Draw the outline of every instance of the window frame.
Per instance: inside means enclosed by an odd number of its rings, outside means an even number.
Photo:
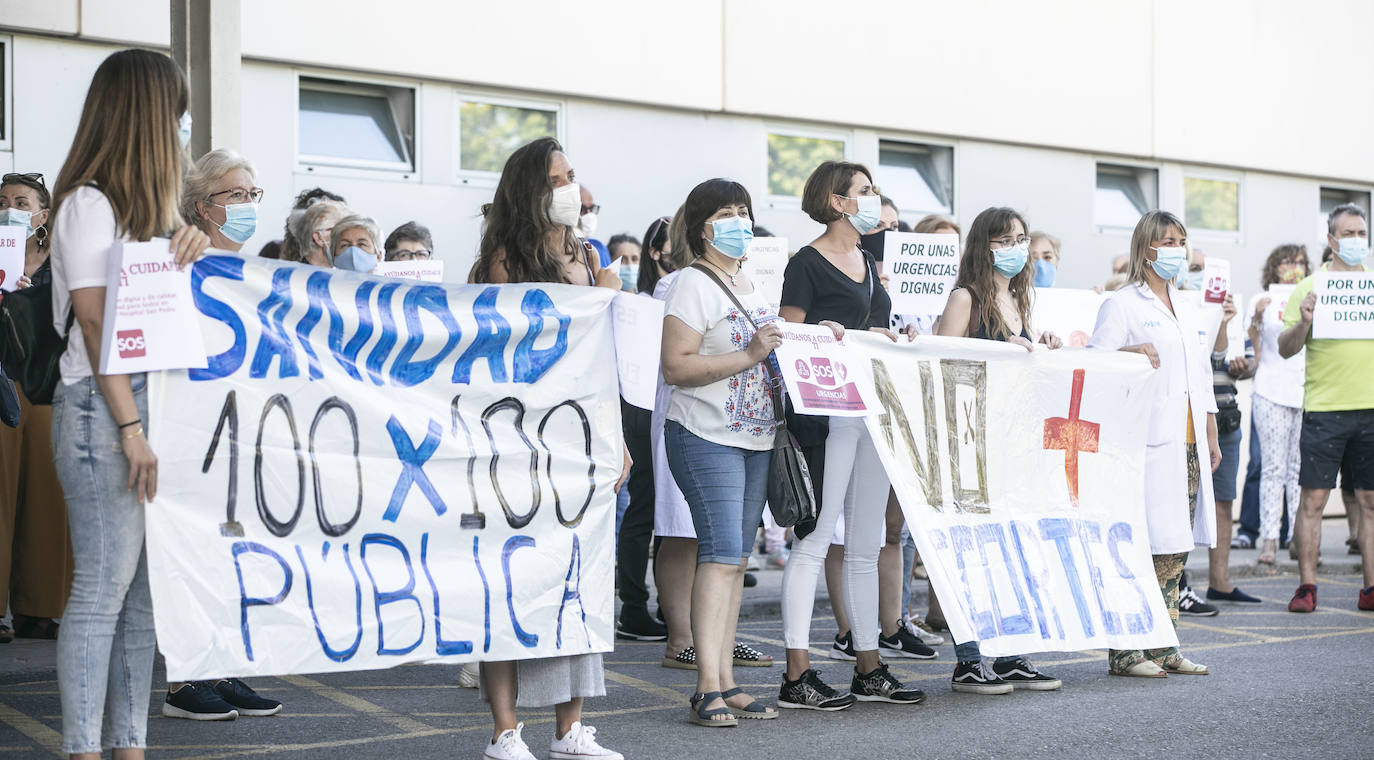
[[[765,122],[762,126],[762,140],[763,154],[761,186],[766,202],[772,207],[789,207],[800,208],[802,196],[780,195],[772,193],[769,180],[770,166],[768,151],[768,139],[769,135],[827,140],[840,142],[843,146],[843,155],[841,160],[852,161],[854,153],[854,137],[853,130],[803,126]]]
[[[293,111],[293,148],[296,172],[351,177],[419,182],[423,137],[421,92],[422,88],[420,81],[367,76],[341,75],[336,72],[295,69],[296,105]],[[361,91],[381,88],[408,89],[412,94],[412,126],[411,145],[407,146],[402,124],[389,97],[394,124],[402,139],[402,149],[409,151],[410,164],[307,154],[302,153],[300,129],[301,108],[300,96],[304,79],[323,80],[341,92],[355,91],[361,94],[372,94]]]
[[[466,170],[462,168],[462,135],[461,108],[464,103],[476,103],[501,107],[546,111],[552,111],[555,115],[555,137],[562,146],[567,147],[566,132],[567,101],[563,99],[550,99],[530,98],[469,88],[454,88],[451,110],[453,120],[452,143],[453,178],[455,183],[461,186],[495,188],[501,175],[501,171]]]
[[[1149,170],[1154,172],[1155,182],[1153,203],[1142,213],[1161,208],[1162,189],[1161,184],[1162,167],[1158,164],[1124,159],[1108,156],[1093,156],[1094,172],[1092,226],[1097,234],[1130,233],[1134,230],[1135,224],[1125,226],[1099,223],[1097,216],[1096,193],[1098,189],[1097,180],[1100,166],[1105,166],[1136,170]]]
[[[0,151],[7,152],[13,152],[14,114],[13,102],[14,98],[13,53],[13,35],[0,35],[0,46],[3,46],[3,55],[0,55],[0,66],[3,66],[3,77],[0,81],[0,89],[3,89],[3,103],[0,116],[3,120],[4,131],[0,139]]]
[[[1184,167],[1181,173],[1180,184],[1182,203],[1182,220],[1189,225],[1189,237],[1238,244],[1242,243],[1245,224],[1245,185],[1243,173],[1212,169],[1189,167]],[[1187,217],[1187,179],[1234,183],[1237,188],[1237,229],[1233,231],[1212,229],[1203,227],[1195,227],[1189,224]]]
[[[898,206],[899,216],[904,219],[913,217],[911,224],[928,214],[941,214],[957,219],[958,210],[957,195],[960,154],[959,146],[955,141],[936,140],[897,134],[878,132],[876,136],[877,155],[874,165],[876,171],[880,171],[883,142],[942,148],[948,148],[951,154],[950,199],[950,210],[927,210],[910,207]],[[878,187],[886,193],[881,182]]]

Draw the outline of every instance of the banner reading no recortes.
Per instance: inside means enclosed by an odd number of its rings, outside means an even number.
[[[153,375],[149,428],[161,463],[158,498],[148,507],[148,551],[158,638],[171,680],[384,668],[407,662],[520,659],[607,651],[612,647],[613,488],[623,463],[608,289],[556,285],[454,286],[381,278],[252,258],[212,256],[195,263],[190,284],[209,360],[206,367]]]

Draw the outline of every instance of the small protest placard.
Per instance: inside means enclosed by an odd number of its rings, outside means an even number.
[[[743,269],[758,292],[775,311],[779,310],[784,271],[788,261],[788,242],[786,238],[774,237],[757,237],[752,239],[743,264]]]
[[[443,282],[444,262],[439,260],[413,260],[409,261],[395,261],[379,263],[372,273],[378,275],[414,279],[429,282]]]
[[[889,278],[887,285],[892,302],[892,313],[919,316],[941,314],[958,274],[960,254],[958,234],[933,234],[889,232],[885,232],[883,271]]]
[[[1060,338],[1065,346],[1085,348],[1095,328],[1097,315],[1105,296],[1089,289],[1055,288],[1036,288],[1031,319],[1032,328],[1038,332],[1052,332]]]
[[[1230,262],[1226,260],[1207,258],[1205,265],[1203,283],[1203,300],[1208,303],[1223,304],[1230,289],[1231,269]]]
[[[156,238],[142,243],[116,243],[110,252],[100,362],[101,374],[126,374],[166,369],[203,368],[207,367],[207,356],[191,291],[190,268],[177,270],[169,240]]]
[[[662,330],[665,308],[664,302],[647,296],[621,292],[615,296],[612,305],[614,343],[621,396],[627,403],[652,412],[657,388]]]
[[[26,239],[24,228],[11,225],[0,226],[0,290],[7,292],[17,290],[19,279],[24,276]]]
[[[1313,289],[1317,296],[1317,302],[1313,312],[1313,337],[1319,339],[1374,339],[1374,272],[1365,271],[1353,272],[1337,272],[1326,271],[1318,273]]]
[[[796,412],[813,415],[859,417],[868,415],[876,407],[877,399],[867,361],[846,341],[836,341],[829,327],[798,323],[779,323],[783,334],[783,342],[774,352],[784,379],[787,391]]]

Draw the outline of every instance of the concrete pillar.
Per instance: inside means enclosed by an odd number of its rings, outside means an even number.
[[[216,148],[241,149],[241,9],[239,0],[171,0],[171,35],[173,60],[187,73],[190,84],[193,127],[190,150],[195,159]]]

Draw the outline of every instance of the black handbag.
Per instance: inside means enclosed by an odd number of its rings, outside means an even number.
[[[16,381],[31,404],[49,405],[60,376],[59,361],[67,346],[67,338],[73,322],[73,313],[69,311],[66,322],[66,334],[59,334],[53,325],[52,292],[50,262],[44,262],[31,279],[35,282],[31,286],[5,294],[0,302],[0,366],[9,377]]]
[[[801,522],[816,519],[817,504],[808,467],[798,442],[788,429],[782,395],[782,379],[767,360],[763,364],[767,377],[776,423],[767,494],[768,505],[777,525],[784,528],[791,527]],[[707,274],[721,289],[757,331],[758,326],[734,294],[715,273],[699,263],[692,266]]]
[[[18,394],[13,383],[4,373],[0,367],[0,422],[12,428],[18,427],[21,417],[21,406]]]

